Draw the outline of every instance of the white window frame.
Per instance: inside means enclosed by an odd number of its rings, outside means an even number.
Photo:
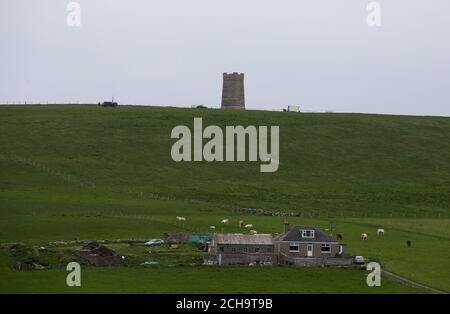
[[[289,246],[289,252],[298,252],[300,251],[300,247],[299,243],[290,243]],[[298,248],[295,250],[291,250],[291,246],[295,246]]]
[[[302,229],[304,230],[301,230],[302,237],[305,238],[315,238],[315,230],[306,229]],[[308,236],[307,234],[309,231],[310,235]]]
[[[331,252],[331,244],[327,243],[322,243],[321,246],[321,253],[328,254],[332,253]],[[323,248],[326,247],[330,249],[328,251],[324,251]]]

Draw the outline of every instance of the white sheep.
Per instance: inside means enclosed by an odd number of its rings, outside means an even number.
[[[368,238],[368,237],[367,233],[362,233],[361,236],[362,241],[363,240],[367,240]]]
[[[220,222],[223,224],[228,225],[229,223],[229,219],[224,219]]]
[[[245,227],[246,228],[248,229],[253,228],[253,224],[246,224]]]
[[[385,234],[385,230],[383,229],[378,229],[377,232],[378,237],[379,236],[383,236]]]
[[[181,216],[177,216],[176,219],[179,221],[186,221],[186,218]]]
[[[258,234],[256,233],[258,232],[254,230],[250,230],[249,233],[249,234],[254,235]]]

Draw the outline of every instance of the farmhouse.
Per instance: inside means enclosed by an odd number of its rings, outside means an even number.
[[[209,248],[209,255],[205,258],[205,262],[218,265],[233,265],[240,264],[244,265],[255,264],[272,265],[276,264],[285,265],[308,266],[343,265],[349,265],[352,263],[351,258],[345,257],[345,245],[340,243],[331,236],[312,226],[297,226],[290,228],[289,224],[285,222],[283,232],[274,238],[268,234],[215,234]]]
[[[274,238],[275,248],[279,255],[279,263],[289,265],[313,266],[318,265],[343,265],[351,263],[351,259],[344,258],[345,245],[340,243],[331,236],[312,226],[305,226],[301,225],[290,228],[289,224],[285,222],[283,232]]]
[[[209,248],[209,259],[211,263],[221,265],[233,265],[240,264],[244,265],[255,264],[277,264],[277,256],[273,240],[271,234],[256,234],[252,235],[248,234],[215,234]]]

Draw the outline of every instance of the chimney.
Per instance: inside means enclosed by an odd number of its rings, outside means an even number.
[[[284,228],[283,233],[287,233],[290,229],[290,227],[289,222],[285,221],[283,225],[284,225]]]

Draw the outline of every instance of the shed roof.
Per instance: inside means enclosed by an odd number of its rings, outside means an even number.
[[[214,234],[214,241],[219,244],[244,244],[267,245],[273,245],[273,240],[271,234],[253,234],[255,235],[249,234]]]

